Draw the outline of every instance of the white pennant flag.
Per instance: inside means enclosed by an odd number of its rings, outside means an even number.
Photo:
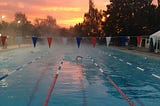
[[[152,0],[151,5],[155,5],[157,8],[159,6],[158,1],[159,0]]]
[[[22,36],[17,36],[16,38],[18,46],[20,47],[22,40]]]
[[[109,46],[111,39],[111,37],[106,37],[107,48]]]
[[[67,39],[68,38],[64,37],[62,39],[63,44],[66,45],[67,43]]]

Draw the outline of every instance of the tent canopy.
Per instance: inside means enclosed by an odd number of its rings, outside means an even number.
[[[158,31],[156,32],[151,35],[150,34],[150,38],[155,38],[160,39],[160,31]]]

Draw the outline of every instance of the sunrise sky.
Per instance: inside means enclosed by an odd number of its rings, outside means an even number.
[[[15,12],[20,12],[25,13],[29,21],[34,22],[33,20],[37,17],[40,18],[44,18],[48,15],[54,16],[52,17],[57,19],[57,24],[63,27],[67,27],[75,25],[75,24],[83,21],[83,19],[84,13],[88,11],[88,0],[0,0],[0,14],[1,16],[5,15],[4,21],[8,21],[9,22],[14,20],[14,16]],[[93,0],[95,4],[95,6],[99,9],[106,9],[106,4],[110,3],[109,2],[109,0]]]

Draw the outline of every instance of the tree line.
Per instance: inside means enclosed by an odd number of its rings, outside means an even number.
[[[14,36],[12,37],[19,36],[35,36],[39,37],[44,36],[69,36],[71,35],[69,30],[65,28],[58,26],[56,22],[56,19],[51,16],[45,16],[47,17],[43,19],[41,18],[37,18],[34,20],[34,24],[29,21],[24,13],[20,12],[16,12],[14,17],[14,21],[10,22],[10,23],[3,20],[1,20],[0,25],[0,33],[1,35],[10,36]]]
[[[79,34],[79,35],[86,36],[97,36],[101,37],[108,36],[136,36],[140,35],[144,36],[149,35],[159,30],[160,30],[160,7],[156,7],[153,5],[151,5],[152,0],[110,0],[110,4],[108,5],[106,5],[106,10],[101,10],[99,11],[94,5],[93,1],[91,0],[92,2],[92,6],[90,7],[88,12],[84,14],[84,21],[81,23],[76,24],[74,28]]]

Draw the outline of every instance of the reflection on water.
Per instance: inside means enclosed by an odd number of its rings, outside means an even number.
[[[70,63],[72,62],[65,61],[63,65],[62,71],[60,77],[62,77],[58,79],[63,86],[66,86],[61,89],[63,93],[64,92],[66,93],[68,92],[77,91],[81,90],[78,88],[80,87],[82,82],[80,81],[83,80],[83,69],[81,65]],[[66,89],[67,86],[67,88],[69,87],[72,89]]]

